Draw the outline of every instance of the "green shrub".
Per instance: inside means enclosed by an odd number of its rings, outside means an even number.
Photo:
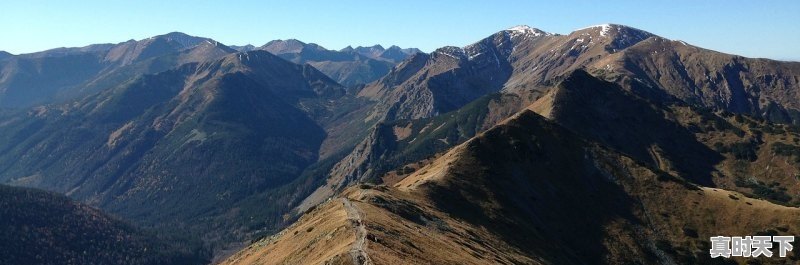
[[[731,153],[736,159],[743,160],[753,161],[757,160],[757,153],[758,145],[752,142],[744,142],[734,143],[727,146],[720,142],[714,144],[715,149],[720,152],[725,153]]]
[[[772,145],[772,150],[775,154],[784,156],[793,157],[795,162],[800,162],[800,147],[793,145],[786,144],[778,142],[773,144]]]
[[[792,197],[785,192],[786,189],[777,185],[780,185],[776,183],[769,185],[759,181],[751,182],[753,181],[746,181],[742,179],[738,179],[734,182],[736,186],[750,188],[753,193],[752,195],[757,198],[767,199],[768,200],[782,205],[786,205],[790,201],[792,200]]]

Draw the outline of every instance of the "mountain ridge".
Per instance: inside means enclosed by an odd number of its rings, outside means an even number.
[[[190,36],[182,33],[170,33],[136,41],[132,40],[115,44],[103,44],[74,48],[59,48],[35,53],[12,56],[0,63],[0,106],[7,108],[23,108],[43,104],[68,101],[117,85],[138,75],[163,71],[190,62],[197,62],[216,58],[236,51],[210,39]]]
[[[763,115],[763,109],[774,110],[776,119],[791,122],[797,114],[793,99],[796,95],[780,99],[767,94],[764,103],[750,104],[742,101],[755,99],[736,99],[738,91],[748,89],[736,82],[767,88],[760,76],[776,68],[785,75],[777,77],[791,87],[798,75],[799,63],[784,63],[732,56],[697,48],[680,41],[671,41],[648,32],[631,27],[614,24],[606,24],[577,30],[567,35],[548,34],[544,32],[533,34],[510,34],[516,32],[536,31],[529,27],[518,26],[518,30],[503,30],[475,43],[463,47],[443,47],[433,52],[427,67],[409,71],[418,74],[418,80],[404,84],[379,81],[368,86],[360,92],[361,96],[382,102],[382,106],[395,106],[396,110],[384,109],[375,111],[377,116],[391,114],[389,118],[425,118],[456,108],[466,103],[447,102],[435,88],[433,78],[457,81],[468,77],[445,77],[451,70],[464,72],[477,82],[487,82],[493,85],[462,85],[458,94],[466,94],[475,87],[488,87],[492,90],[528,90],[575,69],[586,69],[591,72],[605,73],[608,79],[625,84],[641,93],[649,93],[653,90],[662,90],[661,100],[675,99],[700,103],[707,107],[721,108],[734,112],[746,112],[756,115]],[[721,99],[708,98],[714,90],[725,89],[720,83],[735,89],[722,97],[734,97]],[[719,71],[717,80],[702,81],[694,72]],[[722,77],[743,73],[752,67],[760,72],[730,78],[730,83]],[[699,58],[714,58],[714,65],[696,63]],[[402,103],[401,98],[414,98],[417,103]],[[744,107],[733,106],[723,101],[732,101]],[[390,72],[384,79],[397,80]],[[636,76],[649,78],[639,81],[634,80]],[[780,82],[779,88],[770,90],[785,91]],[[688,70],[683,67],[697,66]],[[725,62],[734,66],[725,66]],[[689,54],[696,54],[693,59]],[[469,97],[465,102],[476,97]]]
[[[648,76],[640,71],[630,71],[629,57],[642,47],[662,45],[706,53],[707,52],[678,41],[669,41],[651,33],[627,26],[607,24],[577,30],[567,35],[551,34],[526,26],[503,30],[463,48],[450,46],[438,49],[430,54],[417,54],[400,63],[385,76],[360,90],[357,96],[377,102],[366,118],[380,125],[370,130],[368,137],[331,169],[329,181],[307,198],[298,210],[302,210],[315,202],[319,202],[342,188],[359,181],[367,181],[376,177],[375,173],[386,169],[374,170],[404,151],[393,145],[404,143],[386,130],[393,130],[379,126],[403,120],[419,120],[437,117],[458,109],[488,93],[512,95],[518,99],[514,104],[529,103],[546,95],[573,70],[582,69],[609,81],[620,84],[633,94],[650,101],[659,102],[679,102],[687,98],[653,83],[644,86],[635,76]],[[710,153],[709,148],[699,144],[673,121],[661,121],[674,132],[684,136],[683,140],[691,142],[699,156],[698,162],[720,157]],[[694,165],[684,165],[682,170],[696,170],[698,183],[709,184],[709,166],[712,162]],[[639,160],[650,161],[660,157],[648,155],[647,150],[637,147]],[[771,108],[785,122],[791,121],[778,105]],[[452,135],[464,136],[476,130],[458,128]],[[447,145],[456,144],[459,137],[443,137]],[[413,129],[406,139],[414,139],[420,131]],[[389,162],[399,171],[404,171],[403,165]],[[720,105],[720,109],[735,113],[736,110]],[[394,130],[406,130],[408,127],[395,126]],[[667,149],[674,148],[662,141],[662,146]],[[671,71],[680,72],[680,68],[670,66]],[[525,105],[516,105],[517,110],[524,109]],[[681,157],[672,150],[670,156]],[[638,104],[649,108],[652,103]],[[683,102],[690,105],[697,102]],[[608,131],[614,128],[601,128]],[[646,67],[652,70],[658,67]],[[705,108],[710,106],[700,103]]]
[[[500,264],[614,264],[627,263],[656,264],[670,263],[689,264],[723,262],[709,259],[705,238],[718,234],[751,234],[769,230],[777,234],[790,234],[800,228],[792,222],[800,213],[797,208],[778,205],[729,190],[699,186],[686,179],[661,170],[618,152],[613,148],[584,137],[528,109],[523,109],[512,117],[445,152],[393,185],[360,184],[348,187],[338,197],[309,210],[294,224],[274,236],[260,240],[227,259],[223,264],[280,264],[312,257],[320,263],[341,264],[361,264],[359,260],[380,264],[405,263],[443,264],[484,264],[488,261]],[[567,79],[582,90],[623,89],[596,86]],[[768,220],[757,219],[764,210],[775,214]],[[595,78],[579,72],[566,79]],[[359,241],[362,226],[365,231],[366,244]],[[354,254],[357,250],[364,253],[361,260]],[[751,221],[738,223],[739,217]],[[719,220],[712,225],[708,219]],[[352,216],[351,211],[363,212]]]

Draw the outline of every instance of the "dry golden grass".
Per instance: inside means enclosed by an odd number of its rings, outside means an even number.
[[[386,177],[397,182],[390,186],[361,185],[346,189],[340,196],[348,200],[362,213],[361,222],[366,229],[365,251],[373,264],[580,264],[588,262],[602,264],[689,264],[707,262],[709,237],[767,234],[792,235],[800,233],[800,209],[748,197],[737,191],[697,186],[669,171],[671,161],[659,162],[659,168],[644,164],[601,145],[583,139],[527,109],[491,129],[431,160],[415,164],[415,173]],[[354,264],[348,252],[352,250],[356,232],[341,203],[334,200],[309,213],[273,241],[261,241],[231,258],[225,264]],[[739,137],[714,132],[697,135],[706,145],[718,140],[737,141]],[[795,258],[759,259],[762,264],[794,264]],[[752,167],[774,160],[763,147]],[[685,122],[692,122],[677,110],[672,118]],[[771,162],[770,166],[789,172],[791,167]],[[546,111],[548,103],[529,107],[538,111]],[[719,167],[723,173],[730,158],[726,158]],[[327,232],[305,232],[311,226]],[[781,137],[766,135],[764,141],[772,141]],[[332,240],[319,240],[330,233]],[[734,259],[741,265],[748,260]]]
[[[275,236],[260,240],[225,260],[222,264],[231,265],[240,264],[350,264],[351,260],[348,253],[350,246],[355,240],[355,233],[347,221],[347,214],[340,201],[330,201],[321,205],[316,209],[306,214],[294,224]]]

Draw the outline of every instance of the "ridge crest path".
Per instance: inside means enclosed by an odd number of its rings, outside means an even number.
[[[364,265],[371,265],[373,264],[366,251],[366,243],[367,231],[362,218],[363,215],[359,209],[347,198],[342,198],[342,201],[352,226],[355,228],[356,238],[350,253],[353,259],[353,264]]]

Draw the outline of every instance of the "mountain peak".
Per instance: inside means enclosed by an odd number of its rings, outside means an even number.
[[[505,32],[506,32],[510,33],[512,37],[521,36],[532,36],[536,37],[541,36],[545,36],[554,35],[551,33],[549,33],[536,28],[531,27],[526,25],[519,25],[512,27],[505,30]]]
[[[348,53],[354,51],[354,48],[350,45],[348,45],[348,46],[340,50],[340,52],[346,52]]]
[[[651,33],[643,30],[628,26],[616,24],[603,24],[582,28],[575,31],[570,34],[573,38],[584,39],[587,37],[591,40],[599,41],[605,43],[606,47],[612,51],[621,50],[634,45],[651,37],[659,37]]]
[[[377,57],[382,53],[385,51],[384,47],[379,44],[375,44],[375,45],[367,47],[361,46],[356,47],[355,50],[356,52],[361,54],[364,55],[372,57]]]
[[[587,31],[598,32],[600,36],[604,37],[609,36],[613,37],[621,34],[625,35],[625,34],[629,35],[645,37],[655,36],[652,33],[636,28],[624,25],[607,23],[587,27],[576,30],[575,32],[580,32]]]
[[[175,32],[171,32],[163,34],[153,36],[143,39],[144,40],[148,40],[160,38],[169,39],[179,39],[184,38],[195,37],[181,32],[173,31]],[[132,39],[129,40],[125,42],[135,42],[138,40]]]
[[[279,39],[277,40],[273,40],[267,43],[260,48],[274,54],[293,53],[299,53],[303,48],[307,46],[307,44],[303,42],[296,39],[289,39],[283,40]]]
[[[291,38],[290,39],[282,40],[276,40],[276,41],[289,43],[306,44],[306,43],[297,39]]]
[[[612,24],[606,23],[607,24],[602,24],[581,28],[575,31],[580,31],[590,29],[599,29],[600,31],[601,36],[606,36],[610,30],[612,26]]]
[[[405,60],[408,56],[414,53],[414,51],[412,50],[404,50],[398,46],[394,45],[390,46],[390,47],[379,54],[379,57],[397,62]]]
[[[193,37],[189,35],[181,32],[173,31],[175,32],[171,32],[161,35],[158,36],[163,37],[176,38],[180,38]]]
[[[385,50],[383,46],[379,44],[375,44],[375,45],[368,47],[364,47],[367,48],[379,50]]]
[[[406,48],[402,49],[402,51],[408,54],[424,53],[420,50],[421,49],[416,48]]]
[[[177,42],[178,43],[185,48],[196,46],[203,43],[205,41],[210,41],[210,39],[201,37],[193,36],[180,32],[171,32],[166,34],[155,36],[148,39],[163,39],[169,41]],[[216,41],[214,44],[216,45]]]
[[[281,39],[277,39],[275,40],[269,41],[268,43],[264,45],[264,47],[272,45],[276,45],[280,44],[281,45],[306,45],[306,43],[296,39],[284,39],[286,40]]]

